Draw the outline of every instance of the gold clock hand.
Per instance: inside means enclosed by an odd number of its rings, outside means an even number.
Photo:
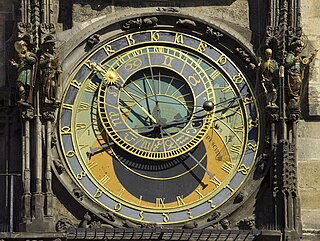
[[[157,121],[145,108],[137,101],[123,88],[122,87],[122,91],[133,100],[142,111],[155,123],[159,123]]]
[[[155,99],[156,111],[159,122],[161,122],[161,115],[160,111],[159,104],[156,91],[155,84],[154,76],[152,67],[150,67],[150,71],[152,80],[153,90]],[[162,131],[161,133],[162,137],[163,137]],[[160,128],[161,129],[162,129],[161,125]]]
[[[107,148],[108,148],[113,145],[115,144],[112,142],[109,143],[106,143],[100,146],[95,148],[91,147],[90,148],[90,152],[87,152],[87,154],[90,160],[91,156],[93,156],[95,154],[100,152]]]

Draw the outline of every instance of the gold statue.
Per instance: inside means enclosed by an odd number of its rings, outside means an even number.
[[[267,107],[277,107],[276,103],[277,97],[277,89],[275,83],[277,79],[278,71],[278,66],[277,62],[273,59],[272,58],[272,51],[269,47],[265,52],[265,60],[264,60],[260,63],[261,75],[261,82],[262,86],[266,99],[267,103]]]
[[[305,46],[304,42],[300,40],[297,40],[290,44],[292,49],[288,54],[285,60],[285,66],[287,70],[287,78],[288,92],[287,92],[289,100],[288,105],[288,109],[299,109],[300,103],[300,99],[302,83],[304,76],[304,71],[307,66],[313,61],[316,56],[318,50],[315,50],[309,57],[301,56],[302,51]]]

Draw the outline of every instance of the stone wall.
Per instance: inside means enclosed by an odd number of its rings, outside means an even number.
[[[297,151],[298,157],[298,182],[301,204],[301,213],[304,233],[303,238],[304,241],[315,240],[320,240],[320,180],[319,176],[320,172],[320,123],[316,117],[320,117],[320,55],[319,52],[309,71],[308,81],[310,81],[304,85],[306,89],[303,93],[308,93],[308,96],[304,96],[302,97],[308,100],[308,110],[303,110],[306,113],[305,120],[300,120],[298,127]],[[302,23],[303,33],[309,41],[306,49],[306,54],[308,54],[315,49],[320,49],[320,10],[320,1],[316,0],[308,0],[307,3],[301,4],[302,15],[301,19]]]

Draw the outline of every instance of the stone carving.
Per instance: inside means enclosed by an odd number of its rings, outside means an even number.
[[[90,216],[88,212],[86,212],[84,216],[82,221],[79,223],[79,227],[84,228],[101,228],[102,226],[101,222],[99,221],[92,221],[92,217]]]
[[[44,103],[53,104],[58,104],[58,97],[57,97],[59,85],[60,85],[59,80],[59,76],[62,71],[60,64],[59,58],[56,52],[56,45],[55,47],[56,40],[50,38],[46,39],[42,46],[42,53],[40,58],[41,78],[42,85],[43,101]]]
[[[265,98],[266,96],[267,107],[277,107],[276,102],[277,98],[278,72],[278,63],[273,59],[272,58],[272,50],[268,47],[265,52],[265,56],[263,60],[260,60],[259,67],[260,65],[260,74],[259,72],[261,84],[264,92]]]
[[[115,222],[116,220],[115,216],[112,214],[108,212],[104,213],[100,213],[101,216],[112,222]]]
[[[12,59],[10,62],[12,65],[18,69],[17,85],[19,94],[19,98],[18,105],[31,106],[33,102],[33,90],[36,78],[36,74],[37,70],[36,71],[37,56],[29,50],[26,41],[20,40],[21,41],[16,41],[14,45],[15,49],[18,54],[19,58],[18,62]]]
[[[26,121],[29,121],[33,119],[34,117],[34,112],[33,108],[28,108],[28,107],[22,110],[21,111],[21,118]]]
[[[218,210],[214,210],[216,211],[213,211],[211,215],[207,220],[209,222],[213,221],[220,217],[221,216],[221,212]]]
[[[84,197],[83,191],[79,188],[74,188],[73,191],[74,196],[77,198],[82,201],[83,199],[83,195]]]
[[[240,191],[238,195],[235,197],[234,202],[235,203],[241,203],[248,195],[249,194],[245,191]]]
[[[195,29],[196,27],[196,23],[193,21],[189,19],[179,19],[176,23],[177,25],[182,27],[184,28],[191,29]]]
[[[237,54],[238,55],[239,55],[242,60],[247,63],[250,68],[250,69],[254,70],[252,69],[255,69],[256,65],[253,63],[252,62],[249,54],[243,49],[239,47],[240,48],[236,48],[235,50]]]
[[[142,224],[141,227],[142,228],[156,228],[158,225],[155,223],[144,223],[146,224]]]
[[[122,223],[123,227],[130,228],[138,228],[141,226],[137,224],[128,220],[126,220],[122,221]]]
[[[217,31],[216,31],[212,28],[208,26],[207,25],[206,34],[209,35],[213,40],[218,41],[220,41],[223,36],[224,36],[221,32]]]
[[[95,45],[99,43],[100,41],[100,35],[98,34],[94,34],[90,36],[87,41],[88,46],[91,48]]]
[[[238,226],[240,230],[252,230],[255,226],[255,218],[256,217],[252,216],[239,221],[237,224],[237,226]]]
[[[132,19],[124,23],[122,27],[125,31],[126,30],[134,28],[148,27],[157,25],[158,19],[157,17],[149,17],[142,19],[143,18]]]
[[[52,23],[41,23],[40,25],[40,29],[42,33],[47,34],[54,34],[56,30],[56,28],[54,24]]]
[[[53,162],[60,176],[65,170],[65,168],[62,163],[60,159],[53,159]]]
[[[56,231],[61,232],[66,232],[68,228],[72,227],[73,226],[74,226],[71,220],[67,218],[63,218],[59,220],[58,221],[56,224]]]
[[[195,221],[191,221],[193,222],[188,222],[185,224],[184,224],[182,228],[185,229],[193,229],[198,227],[198,223]]]
[[[302,56],[301,53],[305,46],[305,44],[302,40],[298,39],[290,44],[291,50],[286,57],[285,62],[285,66],[287,70],[287,74],[288,98],[289,98],[288,103],[288,110],[300,110],[300,98],[302,86],[302,82],[304,78],[304,71],[307,66],[313,61],[316,55],[318,50],[316,50],[308,57]]]
[[[220,223],[222,228],[225,229],[229,229],[230,227],[230,221],[226,218],[225,218],[221,220]]]
[[[163,12],[173,12],[171,13],[175,12],[179,12],[179,10],[175,8],[171,7],[164,7],[160,8],[160,7],[156,9],[156,11]]]

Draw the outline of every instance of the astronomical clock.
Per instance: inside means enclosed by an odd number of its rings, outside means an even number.
[[[214,212],[225,217],[238,208],[234,200],[242,193],[252,194],[256,187],[253,178],[253,172],[260,156],[261,138],[261,120],[258,100],[255,91],[255,81],[253,72],[244,60],[236,54],[235,47],[245,49],[223,30],[203,22],[159,12],[157,15],[147,15],[133,19],[125,19],[120,23],[102,27],[99,31],[100,41],[85,51],[76,59],[69,57],[70,70],[66,79],[58,115],[57,127],[58,145],[57,152],[67,171],[58,178],[69,191],[80,190],[82,197],[79,201],[87,210],[100,217],[111,216],[116,217],[106,220],[110,225],[119,226],[114,220],[123,220],[137,225],[182,226],[191,221],[204,228],[210,225],[208,221]]]

